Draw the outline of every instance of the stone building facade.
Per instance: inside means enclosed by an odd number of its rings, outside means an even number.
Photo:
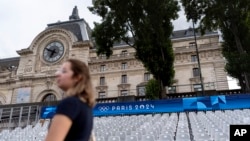
[[[108,59],[104,56],[97,56],[95,48],[91,39],[91,30],[86,21],[79,18],[76,7],[68,21],[49,24],[46,29],[36,36],[28,48],[22,49],[16,52],[21,56],[12,58],[0,59],[0,104],[6,104],[25,103],[58,100],[62,99],[63,93],[56,85],[54,80],[56,71],[64,61],[70,58],[77,58],[87,63],[90,69],[94,86],[96,90],[96,96],[99,98],[114,97],[132,95],[139,96],[145,94],[145,85],[152,76],[143,66],[143,64],[134,58],[135,50],[122,42],[114,44],[113,55]],[[198,91],[201,89],[198,69],[197,58],[193,33],[193,29],[191,28],[186,30],[174,31],[172,35],[172,40],[175,57],[174,68],[175,66],[175,82],[172,87],[168,87],[167,93],[178,93]],[[227,74],[224,70],[225,61],[221,53],[222,49],[219,42],[219,36],[217,32],[207,32],[202,36],[197,32],[197,43],[200,57],[202,77],[205,90],[228,90]]]

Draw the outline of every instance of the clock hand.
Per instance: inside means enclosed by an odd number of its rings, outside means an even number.
[[[46,48],[45,49],[51,52],[53,51],[53,50]]]
[[[55,49],[53,49],[50,55],[50,59],[56,52]]]

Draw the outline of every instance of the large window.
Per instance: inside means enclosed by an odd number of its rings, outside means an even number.
[[[121,83],[127,83],[127,75],[122,75],[121,78]]]
[[[199,69],[197,68],[193,68],[193,77],[195,77],[199,76],[200,72],[199,74]]]
[[[202,91],[202,89],[201,84],[195,84],[193,85],[194,91]]]
[[[197,55],[191,55],[191,62],[197,62]]]
[[[101,65],[100,68],[100,72],[104,72],[106,69],[106,65]]]
[[[144,81],[149,81],[150,79],[150,73],[144,73]]]
[[[55,95],[50,93],[50,94],[45,95],[42,100],[42,102],[56,101],[56,96]]]
[[[106,96],[106,92],[102,91],[103,92],[99,92],[98,97],[99,98],[105,98]]]
[[[176,93],[176,86],[172,86],[168,87],[168,92],[169,94]]]
[[[100,85],[105,85],[105,77],[100,77]]]
[[[123,70],[127,69],[127,63],[125,62],[124,61],[121,65],[121,69]]]
[[[121,96],[127,96],[128,95],[128,91],[126,90],[121,90]]]
[[[138,96],[144,96],[145,94],[145,86],[142,86],[138,87]]]

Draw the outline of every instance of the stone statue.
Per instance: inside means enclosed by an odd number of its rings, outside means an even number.
[[[78,14],[78,10],[76,5],[73,9],[72,15],[70,17],[69,15],[69,20],[75,20],[80,19]]]

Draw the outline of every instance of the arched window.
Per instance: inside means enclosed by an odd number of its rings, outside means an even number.
[[[6,102],[3,101],[5,101],[3,96],[0,96],[0,105],[2,105]],[[0,94],[1,94],[1,93],[0,92]]]
[[[56,101],[56,96],[54,94],[48,93],[50,94],[45,95],[42,100],[42,102]]]

